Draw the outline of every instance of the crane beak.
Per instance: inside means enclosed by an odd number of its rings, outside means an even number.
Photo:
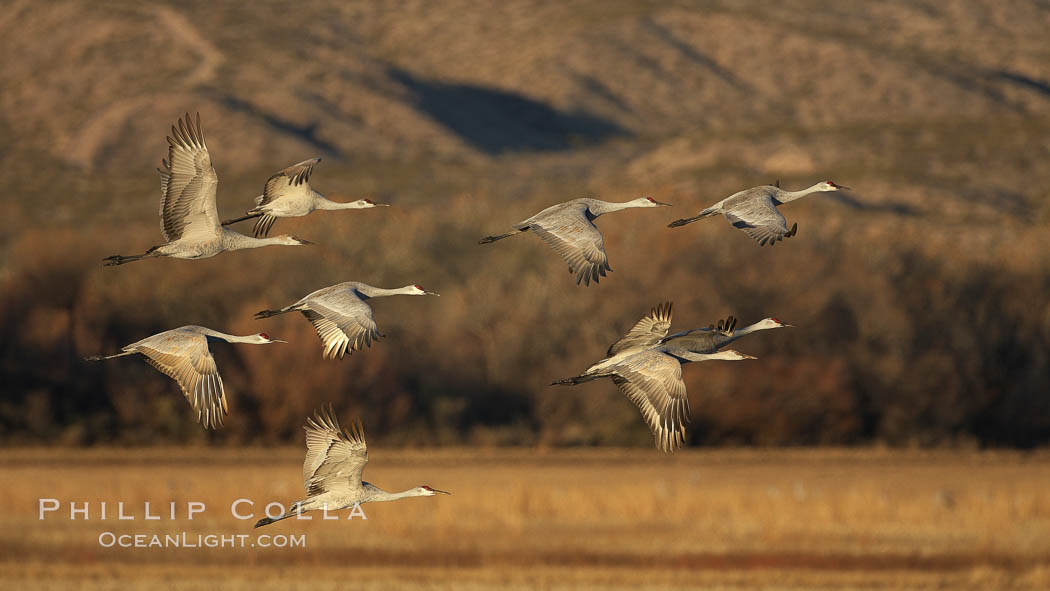
[[[451,495],[451,493],[446,491],[435,489],[430,489],[435,493],[440,494]]]
[[[432,295],[441,297],[439,296],[441,295],[435,292],[424,291],[424,294],[427,295]]]
[[[288,343],[288,341],[280,339],[276,339],[272,338],[271,337],[270,342],[277,343]]]
[[[745,354],[740,354],[742,355],[742,359],[752,359],[750,360],[758,359],[757,357]]]
[[[836,184],[835,187],[839,190],[847,190],[845,191],[853,190],[849,187],[845,186]]]
[[[672,204],[656,201],[653,202],[660,206],[672,206]]]

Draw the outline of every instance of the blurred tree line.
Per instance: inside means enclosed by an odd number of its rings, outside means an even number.
[[[103,270],[98,259],[116,252],[141,250],[159,239],[151,223],[124,229],[100,220],[65,228],[30,227],[14,236],[5,251],[1,354],[4,394],[0,409],[0,439],[10,444],[237,443],[299,442],[301,421],[315,406],[332,401],[340,413],[362,416],[372,437],[393,444],[449,444],[650,445],[649,435],[633,407],[610,382],[561,389],[546,384],[574,374],[603,356],[606,346],[662,299],[676,302],[673,330],[704,326],[730,313],[744,325],[773,314],[798,328],[754,334],[733,345],[758,361],[689,364],[684,371],[692,403],[692,445],[807,445],[842,444],[1038,446],[1050,441],[1050,263],[1040,247],[1043,228],[989,233],[977,251],[965,248],[935,220],[884,212],[860,212],[827,200],[793,203],[787,217],[800,220],[800,235],[772,249],[759,247],[718,218],[680,230],[665,229],[666,219],[647,210],[606,216],[600,222],[615,273],[590,289],[575,286],[557,255],[529,234],[482,247],[477,240],[550,203],[544,193],[503,206],[483,190],[361,215],[323,215],[279,224],[324,245],[313,249],[264,249],[196,261],[155,260]],[[207,434],[195,424],[176,384],[133,356],[94,364],[82,356],[112,352],[144,336],[185,324],[199,324],[238,334],[266,332],[292,343],[267,347],[213,345],[232,407],[226,428]],[[252,312],[289,303],[319,287],[352,278],[388,287],[419,283],[442,298],[390,298],[373,302],[377,322],[387,338],[341,361],[323,361],[313,327],[297,314],[255,322]],[[683,197],[664,187],[656,198]]]

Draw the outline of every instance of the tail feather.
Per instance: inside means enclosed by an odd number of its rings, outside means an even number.
[[[669,224],[668,227],[680,227],[696,221],[703,218],[718,214],[719,212],[717,208],[708,208],[702,211],[697,215],[692,217],[679,219]]]

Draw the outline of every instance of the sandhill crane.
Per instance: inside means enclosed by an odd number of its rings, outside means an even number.
[[[169,144],[169,160],[162,160],[163,167],[158,169],[161,177],[162,197],[160,203],[161,229],[167,244],[152,247],[140,255],[116,255],[105,258],[105,266],[119,265],[143,259],[162,256],[187,259],[195,259],[211,257],[225,251],[260,247],[271,245],[287,245],[296,246],[312,243],[292,236],[280,236],[272,238],[252,238],[224,228],[220,225],[216,205],[216,189],[218,181],[205,140],[198,113],[195,122],[187,115],[172,126],[172,135],[166,138]]]
[[[374,208],[389,205],[374,202],[369,199],[362,199],[344,203],[332,201],[311,188],[309,181],[313,168],[322,159],[318,157],[295,164],[271,176],[265,184],[263,194],[255,198],[255,207],[247,211],[245,216],[221,222],[223,226],[258,217],[252,232],[255,237],[265,237],[277,218],[305,216],[316,210],[336,210]]]
[[[846,190],[850,188],[835,183],[829,180],[821,182],[801,191],[785,191],[779,187],[779,181],[774,185],[759,186],[736,193],[705,209],[695,216],[674,221],[667,227],[680,227],[711,215],[723,214],[734,227],[741,229],[763,246],[767,244],[774,245],[777,241],[794,236],[797,232],[797,222],[788,229],[786,220],[776,207],[798,199],[813,193]]]
[[[579,376],[557,381],[551,385],[574,385],[607,377],[611,378],[628,399],[637,405],[654,436],[657,448],[669,453],[683,444],[689,415],[689,405],[681,365],[693,361],[754,359],[754,357],[732,350],[718,350],[743,334],[758,330],[787,326],[774,319],[767,319],[734,333],[735,320],[731,317],[705,329],[697,329],[667,336],[672,320],[672,304],[666,303],[656,307],[638,322],[628,333],[609,348],[606,358],[594,364]]]
[[[199,326],[190,325],[162,332],[123,347],[120,354],[87,357],[86,360],[96,361],[136,354],[142,354],[148,363],[177,382],[197,416],[197,420],[206,428],[216,428],[223,424],[223,417],[229,411],[222,381],[209,347],[209,341],[220,340],[232,343],[265,344],[286,342],[261,333],[245,336],[232,335]]]
[[[365,301],[371,298],[398,295],[440,295],[423,290],[420,285],[410,285],[394,289],[384,289],[357,282],[345,282],[318,290],[304,297],[293,304],[277,310],[264,310],[257,313],[254,318],[260,319],[295,311],[301,312],[314,326],[322,342],[324,359],[342,358],[347,351],[353,352],[371,344],[372,340],[381,337],[373,317],[372,309]]]
[[[606,271],[612,271],[604,247],[603,236],[592,220],[604,214],[630,208],[648,208],[671,205],[657,201],[649,197],[642,197],[628,202],[616,203],[587,198],[576,199],[552,206],[513,226],[513,230],[503,234],[482,238],[478,243],[486,244],[530,230],[536,234],[568,262],[570,274],[578,272],[575,283],[589,286],[590,281],[599,282],[599,276],[606,277]]]
[[[274,518],[262,518],[255,524],[256,528],[303,513],[316,510],[333,511],[349,508],[368,502],[392,501],[412,497],[432,496],[450,493],[423,485],[398,493],[387,492],[362,479],[363,468],[368,461],[367,448],[362,427],[359,419],[349,432],[341,427],[330,407],[315,412],[315,417],[309,418],[305,426],[307,451],[303,467],[303,477],[307,498],[293,503],[288,512]]]

